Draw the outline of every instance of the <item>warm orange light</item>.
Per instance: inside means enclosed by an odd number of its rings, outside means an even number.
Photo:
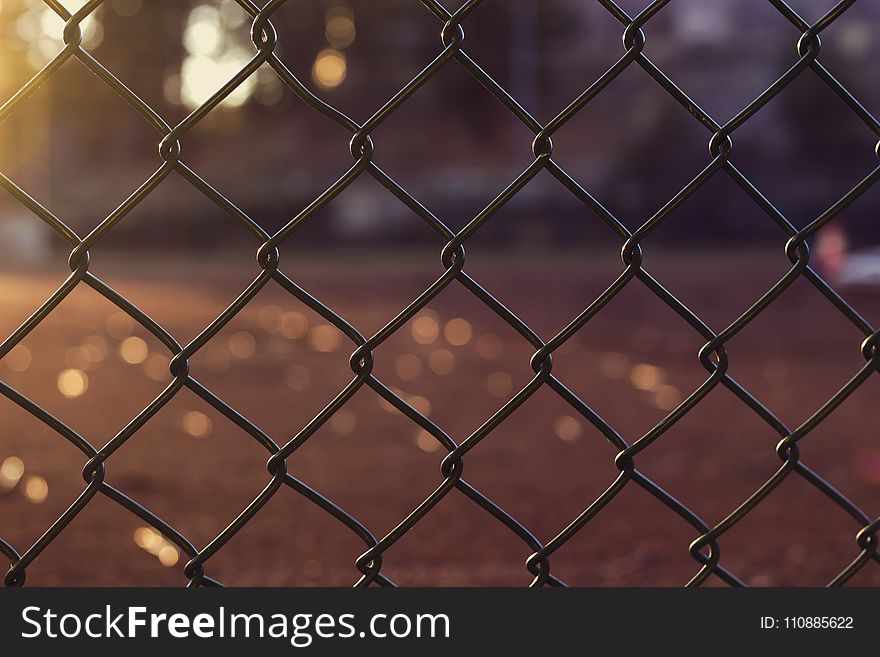
[[[57,386],[62,395],[67,398],[75,398],[80,396],[87,390],[89,381],[87,376],[83,371],[76,369],[68,369],[61,372],[57,381]]]
[[[122,359],[129,364],[141,364],[147,359],[148,353],[148,348],[147,343],[141,338],[134,335],[123,340],[119,348],[119,352]]]
[[[38,476],[31,476],[26,479],[24,492],[28,500],[35,504],[43,503],[47,499],[49,492],[48,482],[42,477]]]
[[[108,316],[105,326],[108,334],[114,339],[121,340],[131,335],[134,328],[134,320],[127,314],[121,311],[118,311]]]
[[[398,357],[395,363],[395,371],[400,378],[409,381],[416,379],[421,374],[422,368],[421,362],[417,356],[410,354],[405,354]]]
[[[256,350],[256,342],[253,336],[248,331],[238,331],[228,338],[227,347],[232,356],[239,359],[246,359],[252,357]]]
[[[435,374],[444,375],[451,373],[455,366],[455,357],[453,353],[446,349],[438,349],[431,352],[428,357],[428,363],[430,368]]]
[[[32,365],[32,357],[31,352],[26,346],[19,344],[9,351],[2,361],[9,369],[15,372],[24,372]]]
[[[425,430],[421,430],[417,435],[415,441],[417,446],[425,452],[432,453],[440,449],[441,445],[435,437]]]
[[[334,351],[338,346],[340,341],[340,332],[334,326],[324,324],[316,326],[311,329],[308,335],[308,342],[310,347],[316,352],[327,353]]]
[[[101,362],[106,357],[107,351],[107,344],[103,337],[99,335],[92,335],[85,338],[82,342],[81,346],[88,352],[90,361],[93,364]]]
[[[472,328],[469,322],[462,318],[455,318],[447,322],[444,328],[444,337],[449,344],[455,346],[463,346],[469,343],[472,337]]]
[[[339,13],[328,17],[325,26],[325,36],[329,44],[335,48],[345,48],[353,42],[356,36],[356,31],[355,24],[351,16],[343,13]]]
[[[280,332],[286,337],[293,340],[301,339],[308,333],[309,325],[308,319],[302,314],[296,311],[292,311],[283,314],[280,319],[279,328]]]
[[[148,358],[144,364],[144,371],[149,378],[156,381],[164,381],[170,377],[170,373],[169,369],[170,361],[168,357],[161,354],[154,354]]]
[[[157,558],[161,564],[167,567],[175,565],[179,559],[179,550],[160,533],[151,527],[141,527],[134,530],[133,539],[135,544]]]
[[[258,315],[258,322],[262,330],[271,333],[277,331],[279,328],[283,311],[278,305],[268,305],[261,308]]]
[[[285,373],[285,383],[293,390],[300,392],[306,389],[310,382],[311,377],[308,368],[301,364],[297,364],[290,367]]]
[[[654,397],[655,405],[660,409],[666,411],[670,411],[676,408],[682,402],[682,396],[680,392],[676,387],[669,385],[662,385],[657,390]]]
[[[499,358],[503,352],[503,345],[501,339],[496,335],[492,333],[486,333],[479,336],[476,340],[475,347],[478,355],[482,358],[489,360],[493,360]]]
[[[633,367],[630,373],[630,382],[636,388],[643,391],[654,391],[658,390],[663,381],[663,376],[662,372],[659,368],[652,365],[642,363]]]
[[[418,343],[424,345],[429,345],[436,341],[440,332],[439,325],[435,318],[426,314],[417,317],[412,321],[411,331],[413,339]]]
[[[166,543],[159,551],[157,557],[162,565],[168,567],[174,566],[179,561],[179,553],[176,547]]]
[[[14,487],[24,474],[24,463],[20,458],[13,456],[5,459],[0,466],[0,488],[8,490]]]
[[[627,369],[627,360],[625,356],[619,353],[613,352],[609,352],[602,355],[599,362],[599,368],[603,375],[611,379],[621,379],[625,376]]]
[[[557,418],[554,424],[554,429],[557,436],[562,440],[566,442],[573,442],[579,439],[582,433],[582,428],[581,424],[576,418],[567,415]]]
[[[198,411],[189,411],[183,416],[182,425],[184,432],[193,437],[198,438],[203,438],[211,434],[213,424],[210,418],[206,415]]]
[[[512,378],[505,372],[499,371],[491,374],[487,380],[487,390],[494,396],[499,397],[503,397],[509,394],[513,386]]]
[[[349,434],[356,428],[356,419],[354,413],[344,408],[338,411],[331,417],[330,422],[331,427],[340,434]]]
[[[408,404],[422,415],[427,417],[431,414],[432,408],[431,402],[425,396],[417,395],[407,399]]]
[[[347,73],[347,61],[345,55],[340,51],[333,49],[325,49],[318,53],[312,68],[312,77],[316,85],[324,89],[332,89],[338,86],[345,80]]]

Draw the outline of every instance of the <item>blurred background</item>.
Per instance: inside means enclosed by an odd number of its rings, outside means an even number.
[[[156,133],[115,93],[73,58],[0,125],[0,170],[84,237],[160,166]],[[254,237],[174,173],[93,248],[91,270],[166,327],[182,344],[194,338],[256,276]],[[271,233],[289,221],[351,166],[350,134],[298,99],[265,65],[183,138],[181,159]],[[451,228],[460,229],[532,161],[532,133],[453,60],[374,131],[375,162]],[[62,418],[96,447],[107,442],[169,382],[167,350],[99,295],[81,285],[0,364],[0,378]],[[469,240],[467,270],[547,341],[595,299],[621,270],[618,236],[545,171],[536,177]],[[442,239],[374,180],[363,175],[282,245],[282,270],[369,336],[442,274]],[[554,135],[554,160],[634,231],[706,165],[709,133],[637,65],[629,68]],[[349,381],[351,344],[324,320],[272,284],[193,359],[192,375],[280,442],[286,442]],[[254,498],[267,480],[263,448],[185,389],[108,461],[108,479],[203,547]],[[173,126],[205,100],[252,57],[249,16],[232,0],[108,0],[83,23],[84,47]],[[531,347],[462,287],[454,285],[376,351],[376,375],[460,442],[529,380]],[[280,59],[317,95],[362,123],[438,54],[442,22],[416,0],[299,0],[274,14]],[[554,356],[554,372],[630,442],[644,434],[706,378],[696,356],[704,340],[636,281]],[[645,239],[645,267],[718,333],[786,273],[785,234],[724,174],[715,177]],[[733,162],[799,228],[809,223],[876,167],[876,136],[809,70],[734,133]],[[466,478],[547,542],[614,481],[613,450],[597,431],[548,390],[542,390],[467,456]],[[547,123],[620,57],[622,27],[600,4],[573,0],[486,0],[465,21],[465,51],[542,123]],[[645,54],[720,124],[730,119],[797,60],[798,31],[766,0],[675,0],[647,24]],[[365,388],[290,459],[290,470],[358,518],[380,538],[438,485],[442,448]],[[810,285],[800,280],[728,345],[732,375],[793,428],[804,421],[864,364],[859,346],[864,337]],[[713,525],[721,520],[775,471],[777,435],[726,390],[718,389],[638,459],[639,468]],[[751,584],[821,584],[855,557],[858,523],[805,482],[793,477],[721,541],[722,563]],[[351,584],[363,544],[335,520],[289,490],[284,490],[207,566],[207,573],[229,584]],[[573,585],[682,584],[696,570],[686,548],[699,533],[631,485],[553,558],[553,572]],[[402,585],[527,584],[526,545],[455,490],[386,555],[383,572]],[[99,496],[27,571],[34,584],[178,584],[186,557],[135,518]],[[23,553],[82,490],[82,454],[5,398],[0,403],[0,535]],[[64,279],[69,246],[9,194],[0,195],[0,330],[5,339]],[[875,380],[870,380],[804,442],[803,459],[874,518],[880,513]],[[816,238],[815,265],[868,321],[880,322],[879,192],[875,185]],[[0,97],[4,102],[62,48],[63,21],[40,0],[0,0]],[[824,32],[821,60],[873,114],[880,108],[875,66],[880,49],[880,4],[856,3]],[[794,9],[813,22],[834,4],[825,0],[791,0]],[[869,563],[854,582],[880,584],[880,569]],[[633,14],[647,3],[629,0],[619,4]]]

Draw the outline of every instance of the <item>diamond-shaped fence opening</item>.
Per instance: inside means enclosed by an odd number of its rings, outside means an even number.
[[[295,11],[282,0],[169,3],[9,0],[0,9],[0,52],[15,72],[0,104],[0,121],[22,127],[2,160],[17,170],[0,172],[9,262],[25,261],[0,299],[18,319],[0,341],[0,393],[41,428],[40,450],[53,451],[47,432],[76,449],[80,458],[48,459],[43,475],[27,441],[28,423],[11,422],[0,437],[0,551],[9,562],[6,584],[78,582],[64,561],[67,534],[90,536],[69,558],[100,566],[103,547],[126,533],[149,558],[113,572],[143,579],[150,563],[176,569],[190,587],[235,583],[341,583],[344,551],[354,585],[508,583],[518,576],[536,586],[571,583],[729,585],[788,583],[814,546],[829,554],[810,574],[832,585],[876,579],[880,507],[859,507],[846,493],[880,482],[878,451],[862,443],[834,463],[813,462],[812,440],[837,440],[819,429],[836,413],[857,412],[860,427],[877,420],[863,402],[847,404],[878,373],[880,334],[848,299],[876,303],[871,287],[852,294],[843,284],[880,281],[877,253],[847,256],[848,210],[863,224],[880,172],[875,160],[853,180],[830,161],[809,162],[812,203],[797,203],[797,179],[776,161],[809,156],[812,88],[849,124],[846,143],[877,151],[880,121],[823,61],[823,35],[846,16],[833,61],[871,66],[877,48],[866,26],[880,22],[877,8],[844,0],[807,19],[782,0],[748,3],[423,1],[389,14],[380,2],[305,3]],[[817,354],[802,336],[827,321],[853,358],[821,358],[822,394],[795,405],[777,390]],[[703,97],[749,66],[763,66],[756,92],[728,94],[739,106],[721,118],[703,109]],[[22,504],[43,505],[62,473],[82,475],[36,532],[8,530],[23,517]],[[772,240],[779,263],[749,274],[748,292],[732,291],[748,258],[731,252],[734,233],[746,244],[753,232],[763,251]],[[750,24],[772,11],[774,47],[743,53]],[[564,59],[617,52],[608,70],[588,79]],[[798,497],[822,503],[822,517],[775,522]],[[114,386],[88,387],[107,358],[123,369]],[[85,114],[66,73],[91,76]],[[85,128],[74,142],[53,134],[36,146],[40,120],[54,130]],[[726,463],[751,483],[724,495]],[[39,259],[69,265],[49,287]],[[496,267],[487,261],[495,239],[514,245]],[[809,316],[787,305],[805,287],[813,302]],[[73,303],[85,287],[113,312]],[[112,255],[106,271],[93,263],[128,242],[138,256]],[[566,256],[595,264],[552,267],[562,241]],[[63,200],[94,195],[88,218]],[[681,68],[714,47],[693,76]],[[155,136],[148,150],[131,134],[147,129]],[[733,412],[703,413],[722,396]],[[769,314],[775,335],[753,335]],[[103,407],[124,420],[92,422]],[[857,482],[837,489],[823,473]],[[180,185],[199,202],[178,204]],[[763,50],[788,54],[760,64]],[[601,449],[576,449],[580,441],[600,441]],[[57,388],[64,403],[42,403]],[[812,544],[825,527],[836,537]],[[693,135],[706,139],[699,159]],[[670,61],[669,43],[684,46]],[[415,12],[421,29],[406,29]]]

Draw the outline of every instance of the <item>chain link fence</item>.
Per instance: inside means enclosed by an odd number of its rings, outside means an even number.
[[[3,189],[70,244],[69,277],[24,323],[0,344],[2,359],[79,286],[88,286],[131,317],[169,350],[172,382],[105,445],[95,445],[19,391],[0,381],[1,393],[77,448],[86,458],[83,492],[31,547],[15,546],[0,537],[0,551],[8,559],[7,586],[23,586],[29,569],[39,568],[38,557],[99,494],[147,523],[189,557],[182,571],[190,586],[220,585],[210,574],[210,559],[254,518],[281,488],[288,487],[334,518],[363,541],[364,551],[353,563],[360,575],[355,586],[395,585],[382,571],[383,555],[449,495],[462,494],[517,537],[531,553],[525,564],[535,586],[565,584],[551,569],[552,555],[591,523],[627,487],[640,487],[692,527],[694,539],[688,548],[695,567],[688,585],[699,586],[712,578],[736,587],[745,583],[721,563],[720,539],[791,477],[801,478],[853,520],[852,561],[842,564],[829,585],[842,585],[872,561],[880,561],[877,539],[880,524],[808,466],[800,457],[799,443],[880,369],[877,331],[824,280],[810,264],[809,240],[880,179],[880,165],[800,230],[736,167],[735,133],[764,106],[800,76],[815,76],[866,126],[880,138],[880,122],[820,61],[822,33],[849,9],[856,0],[842,0],[812,25],[782,0],[766,0],[791,24],[793,63],[780,77],[724,124],[717,122],[644,53],[652,20],[670,0],[655,0],[634,17],[612,0],[597,1],[622,27],[622,53],[618,61],[545,125],[537,120],[469,55],[464,27],[481,0],[468,0],[453,12],[439,0],[422,0],[425,9],[435,16],[439,33],[434,59],[365,121],[359,123],[312,93],[276,53],[278,36],[271,20],[286,0],[271,0],[262,6],[248,0],[237,1],[252,19],[253,58],[213,95],[177,125],[170,124],[82,46],[81,22],[103,3],[90,0],[72,15],[60,1],[44,0],[65,22],[63,50],[0,107],[1,122],[70,61],[75,59],[123,99],[157,134],[160,167],[90,233],[82,236],[2,173]],[[256,256],[254,281],[188,344],[181,344],[168,330],[89,270],[90,256],[129,213],[170,176],[177,175],[252,233]],[[265,63],[300,100],[350,133],[351,166],[285,226],[272,235],[180,159],[188,133]],[[506,110],[533,133],[533,162],[457,233],[374,162],[373,132],[444,67],[461,67],[491,93]],[[622,269],[614,282],[556,335],[541,337],[466,271],[466,243],[543,170],[619,236]],[[367,335],[285,273],[278,247],[296,238],[297,230],[362,175],[374,179],[444,240],[436,280],[374,335]],[[278,286],[343,332],[351,342],[351,381],[286,442],[278,443],[192,375],[188,362],[267,286]],[[266,483],[260,494],[202,550],[158,516],[104,480],[114,454],[183,388],[188,388],[264,447],[268,455]],[[631,231],[552,157],[555,133],[629,68],[640,69],[706,130],[709,151],[705,166],[635,231]],[[373,375],[375,350],[449,286],[461,286],[531,345],[533,378],[471,435],[456,440]],[[697,333],[705,344],[696,355],[706,374],[704,381],[660,422],[637,440],[628,441],[553,373],[555,353],[628,286],[644,286]],[[617,475],[598,498],[585,502],[582,512],[544,544],[514,517],[466,481],[463,475],[467,454],[541,388],[550,389],[615,447]],[[715,331],[644,268],[642,242],[678,207],[714,176],[726,176],[743,190],[776,228],[789,265],[786,274],[730,325]],[[287,471],[288,460],[359,391],[366,386],[437,441],[446,452],[435,489],[385,536],[374,536],[364,524]],[[789,426],[731,376],[725,345],[798,280],[807,282],[828,300],[828,313],[838,313],[865,337],[858,345],[865,364],[800,426]],[[772,457],[780,461],[775,473],[716,525],[709,524],[638,469],[638,458],[718,386],[726,388],[779,438]]]

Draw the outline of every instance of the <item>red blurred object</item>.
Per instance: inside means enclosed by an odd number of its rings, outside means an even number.
[[[842,224],[836,222],[830,224],[819,232],[816,242],[816,249],[817,263],[822,273],[833,278],[838,278],[846,263],[848,245],[846,233]]]

